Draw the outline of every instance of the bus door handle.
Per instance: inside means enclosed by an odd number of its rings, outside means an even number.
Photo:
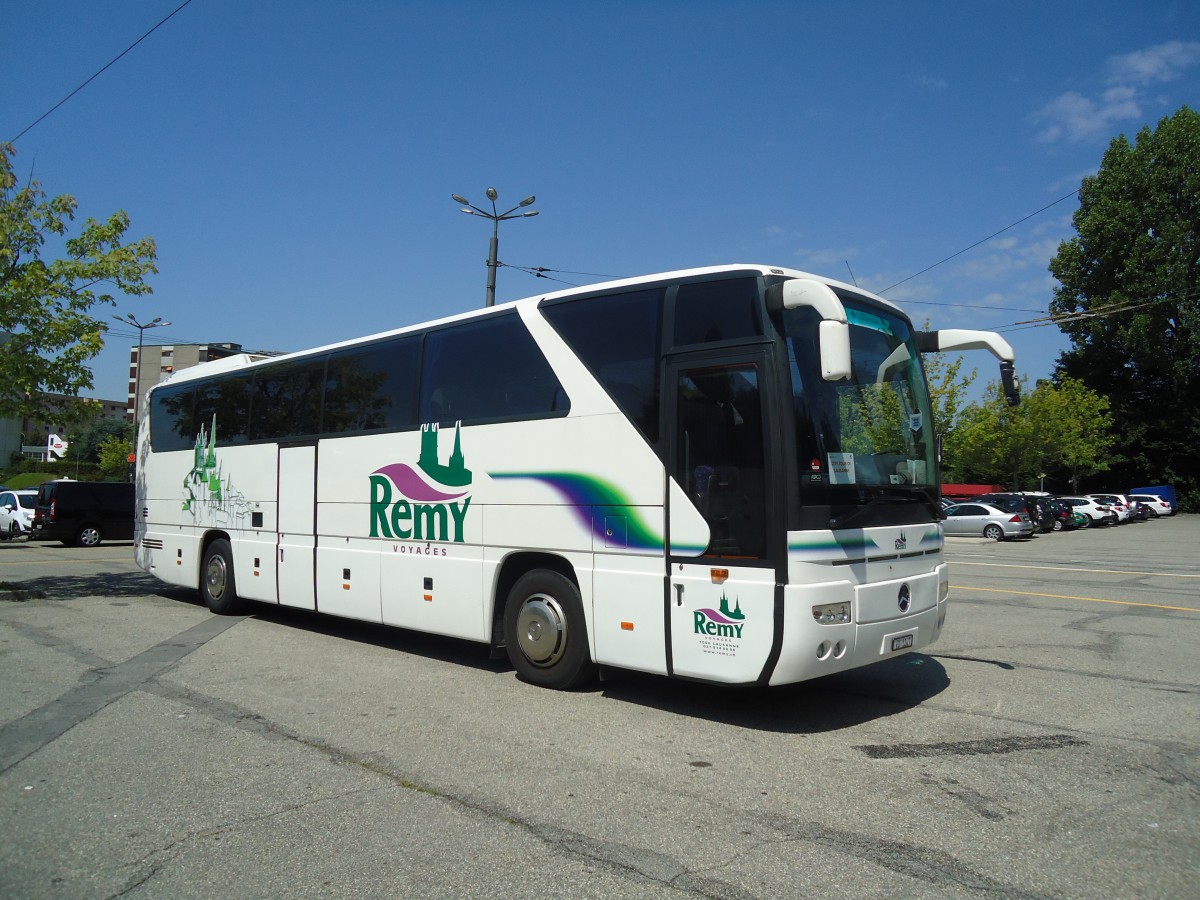
[[[676,593],[676,605],[682,607],[684,602],[683,598],[685,587],[681,582],[674,585]]]

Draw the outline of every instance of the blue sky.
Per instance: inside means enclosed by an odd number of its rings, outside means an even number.
[[[1022,378],[1044,377],[1067,344],[1056,328],[1017,325],[1045,314],[1054,284],[1046,266],[1071,224],[1074,197],[1048,207],[1095,171],[1113,135],[1133,135],[1200,97],[1200,6],[1194,2],[315,2],[315,0],[195,0],[17,142],[16,168],[52,193],[73,193],[83,216],[132,215],[131,236],[153,235],[159,245],[153,296],[121,299],[101,315],[114,327],[95,366],[95,396],[123,399],[133,332],[109,315],[161,316],[174,324],[146,333],[158,343],[235,341],[248,348],[295,351],[482,306],[490,222],[459,213],[453,192],[483,206],[487,187],[506,208],[535,193],[540,216],[501,224],[499,260],[511,267],[546,266],[559,282],[501,268],[498,301],[606,279],[726,262],[785,265],[877,291],[935,327],[1000,328],[1016,350]],[[179,6],[182,0],[52,0],[8,5],[0,33],[0,140],[10,140]],[[992,363],[978,361],[983,379],[994,377]]]

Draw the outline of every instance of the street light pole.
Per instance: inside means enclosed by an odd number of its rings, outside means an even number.
[[[531,195],[512,208],[503,213],[497,211],[496,202],[499,193],[492,187],[488,187],[486,193],[492,208],[490,213],[472,204],[465,198],[457,194],[452,194],[452,199],[462,205],[461,212],[491,220],[493,224],[493,232],[489,243],[488,272],[485,305],[489,307],[494,306],[495,300],[496,272],[498,267],[498,222],[511,219],[536,216],[540,212],[533,210],[517,213],[517,211],[534,203],[536,198]]]
[[[137,329],[139,336],[137,362],[137,376],[134,389],[135,395],[134,444],[136,449],[136,445],[140,423],[140,404],[142,392],[140,388],[142,383],[144,331],[151,328],[169,326],[171,322],[162,320],[161,317],[156,317],[146,324],[141,324],[131,313],[124,316],[112,316],[116,320],[124,324],[131,325]]]

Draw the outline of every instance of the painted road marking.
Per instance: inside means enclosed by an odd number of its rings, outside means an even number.
[[[1175,611],[1183,611],[1200,613],[1200,609],[1131,601],[1106,599],[1068,595],[1063,595],[1000,589],[976,587],[965,585],[959,585],[952,583],[950,587],[965,590],[998,593],[1025,596],[1115,604]]]
[[[1147,572],[1132,570],[1113,570],[1073,567],[1009,564],[947,560],[953,566],[983,566],[1020,569],[1027,569],[1081,573],[1109,574],[1183,578],[1200,578],[1200,574],[1190,574],[1163,572]]]

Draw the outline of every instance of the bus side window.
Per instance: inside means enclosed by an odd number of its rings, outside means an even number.
[[[257,370],[253,384],[250,425],[250,440],[283,440],[314,435],[318,432],[322,383],[324,378],[325,356],[293,363],[267,366]]]
[[[429,332],[425,337],[420,400],[420,422],[460,422],[465,424],[546,417],[566,412],[557,404],[561,386],[541,351],[515,312],[506,312],[498,315]]]
[[[191,449],[194,445],[197,433],[194,427],[193,412],[195,390],[193,385],[185,383],[177,386],[162,386],[152,392],[150,406],[151,446],[155,452]]]
[[[659,439],[661,331],[663,288],[655,288],[545,305],[542,309],[546,318],[602,385],[619,408],[640,430],[652,444]]]
[[[764,332],[760,307],[758,278],[737,278],[685,283],[678,287],[673,306],[674,334],[673,346],[680,347],[761,336]]]
[[[336,351],[330,355],[326,373],[322,429],[323,434],[334,436],[355,432],[412,430],[416,428],[416,382],[420,338],[416,334],[387,339],[365,346]]]
[[[211,432],[215,425],[216,438],[222,446],[244,443],[248,438],[248,415],[251,379],[244,375],[219,376],[211,381],[199,383],[196,390],[193,432],[198,435],[201,429]]]

